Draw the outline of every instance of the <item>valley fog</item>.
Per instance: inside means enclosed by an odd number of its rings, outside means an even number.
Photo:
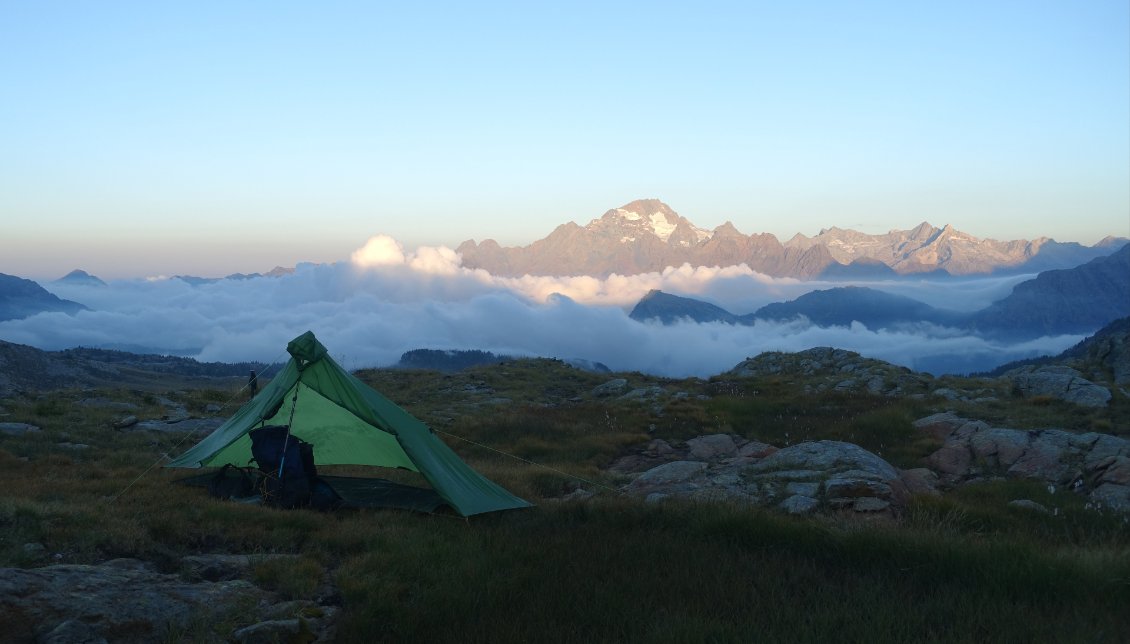
[[[311,329],[335,351],[334,358],[348,369],[394,365],[404,351],[418,348],[479,349],[501,354],[598,361],[617,371],[639,371],[672,377],[709,376],[728,370],[743,359],[765,351],[797,351],[816,346],[832,346],[935,374],[986,370],[1012,360],[1057,353],[1081,340],[1083,336],[1065,335],[1017,343],[994,342],[951,329],[923,324],[879,332],[862,326],[820,328],[801,320],[782,323],[759,322],[752,326],[682,323],[667,326],[633,321],[626,313],[651,289],[701,298],[736,312],[749,312],[767,303],[792,299],[809,291],[850,284],[769,278],[743,266],[723,268],[670,268],[661,273],[607,277],[499,277],[460,266],[460,257],[448,248],[425,247],[406,253],[395,240],[379,235],[342,263],[298,266],[293,274],[244,280],[222,280],[195,286],[176,278],[117,280],[103,286],[57,283],[47,285],[58,296],[85,304],[90,309],[73,316],[52,312],[0,323],[0,335],[9,341],[51,350],[82,346],[182,355],[205,361],[276,361],[289,338]],[[850,282],[912,297],[940,307],[969,312],[1002,297],[1027,276],[929,281]]]

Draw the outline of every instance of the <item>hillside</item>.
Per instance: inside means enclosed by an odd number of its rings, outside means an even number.
[[[59,298],[45,289],[34,281],[0,273],[0,321],[25,318],[43,312],[59,312],[74,314],[87,308],[79,303]]]
[[[172,376],[153,375],[161,396],[114,387],[0,397],[0,481],[6,491],[0,510],[0,626],[17,641],[34,641],[40,628],[114,641],[241,641],[263,631],[297,639],[464,642],[746,641],[751,633],[771,641],[987,641],[1123,641],[1129,632],[1127,523],[1104,500],[1130,458],[1130,442],[1109,433],[1127,425],[1127,398],[1118,393],[1108,408],[1083,408],[1061,401],[1019,396],[1008,381],[930,377],[829,347],[794,354],[762,353],[711,379],[665,379],[630,373],[595,375],[553,360],[518,360],[446,373],[424,370],[362,370],[355,375],[425,422],[471,466],[538,507],[462,520],[446,515],[372,510],[342,511],[283,510],[210,498],[202,488],[173,484],[187,473],[153,467],[201,437],[153,424],[173,407],[225,409],[233,393],[212,388],[188,389]],[[1084,475],[1079,486],[1060,477],[1063,455]],[[382,469],[379,475],[420,486],[412,472]],[[371,475],[358,468],[334,466],[320,472]],[[144,419],[136,425],[111,429],[127,413]]]
[[[971,320],[971,326],[978,331],[1005,336],[1027,336],[1080,333],[1090,333],[1116,319],[1130,316],[1130,245],[1125,245],[1111,255],[1095,259],[1074,269],[1045,271],[1033,279],[1016,285],[1011,294],[975,314]]]
[[[691,320],[698,323],[721,322],[732,324],[739,323],[739,318],[718,306],[691,298],[678,296],[653,289],[646,294],[633,308],[628,317],[637,321],[658,320],[664,324],[672,324],[682,320]]]
[[[21,391],[31,392],[75,388],[122,386],[150,390],[178,382],[188,386],[219,386],[221,381],[234,382],[245,381],[253,368],[265,376],[271,375],[262,363],[202,363],[190,358],[159,355],[138,354],[104,349],[78,348],[59,351],[46,351],[0,340],[0,396],[12,395]]]
[[[785,321],[803,316],[819,326],[847,326],[854,322],[859,322],[871,329],[889,328],[896,325],[923,322],[947,326],[961,324],[966,316],[955,312],[939,309],[908,297],[895,295],[867,287],[850,286],[813,291],[788,302],[770,304],[758,309],[750,318]]]

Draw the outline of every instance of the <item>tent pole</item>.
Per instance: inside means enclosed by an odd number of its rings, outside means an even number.
[[[285,464],[286,452],[294,416],[296,408],[296,404],[300,385],[300,381],[295,382],[295,389],[292,401],[292,409],[288,420],[287,429],[287,433],[284,439],[283,447],[278,474],[278,478],[282,481],[283,469]]]

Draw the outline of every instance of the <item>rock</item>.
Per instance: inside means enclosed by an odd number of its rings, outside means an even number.
[[[940,496],[937,486],[939,481],[938,475],[928,468],[914,468],[900,471],[899,477],[905,486],[909,494],[914,495],[921,495]]]
[[[135,429],[152,431],[169,432],[193,432],[210,433],[225,423],[227,419],[217,418],[196,419],[190,418],[170,421],[164,420],[148,420],[139,422],[133,426]]]
[[[897,479],[898,475],[894,467],[881,458],[856,445],[844,442],[824,441],[806,442],[784,448],[750,466],[750,470],[756,472],[768,472],[791,469],[826,470],[857,470],[869,472],[885,480]]]
[[[213,413],[218,413],[222,411],[222,408],[219,404],[211,403],[205,406],[205,412],[215,414]]]
[[[817,509],[819,505],[819,501],[813,497],[798,494],[794,494],[780,503],[778,507],[790,514],[798,515],[811,513]]]
[[[1016,463],[1030,446],[1031,438],[1028,432],[1014,430],[989,428],[970,437],[969,444],[974,457],[990,462],[995,466],[1009,467]]]
[[[1120,485],[1109,483],[1105,483],[1096,487],[1089,497],[1105,507],[1120,512],[1130,512],[1130,486]]]
[[[39,427],[28,423],[4,422],[0,424],[0,434],[12,436],[22,436],[29,433],[35,433],[41,431]]]
[[[1067,366],[1055,365],[1035,367],[1029,366],[1010,371],[1005,375],[1012,379],[1016,386],[1025,397],[1050,396],[1087,407],[1106,407],[1112,396],[1110,390],[1084,378],[1080,372]]]
[[[139,406],[133,403],[114,401],[101,397],[93,398],[84,399],[78,402],[79,406],[119,410],[137,410]]]
[[[651,386],[649,387],[634,389],[623,395],[618,399],[625,400],[638,400],[642,401],[655,399],[661,396],[665,392],[660,386]]]
[[[47,557],[47,549],[42,543],[35,542],[31,543],[26,543],[22,545],[21,550],[25,556],[31,559],[41,559]]]
[[[584,501],[593,497],[595,493],[581,488],[577,488],[565,496],[561,497],[560,501]]]
[[[944,441],[958,428],[967,422],[950,412],[946,412],[932,415],[918,420],[913,423],[914,427],[920,431],[938,440]]]
[[[1130,458],[1123,456],[1116,456],[1110,458],[1108,463],[1103,467],[1098,480],[1104,483],[1109,483],[1126,486],[1130,485]]]
[[[685,481],[707,469],[707,463],[696,461],[675,461],[650,469],[639,476],[629,487],[645,484],[659,484]]]
[[[314,642],[315,636],[310,631],[304,620],[292,619],[266,621],[236,630],[232,635],[234,640],[242,644],[275,644],[279,642]]]
[[[604,383],[594,388],[591,392],[592,395],[598,397],[617,395],[624,391],[628,385],[628,380],[621,378],[617,378]]]
[[[878,512],[886,510],[890,507],[890,502],[885,500],[873,497],[860,497],[855,499],[852,505],[852,509],[857,512]]]
[[[107,644],[107,640],[103,637],[91,626],[82,621],[75,619],[69,619],[60,623],[48,633],[38,640],[43,644]]]
[[[825,495],[830,498],[848,498],[877,497],[890,498],[892,490],[889,484],[875,478],[867,476],[838,475],[827,479],[824,484]]]
[[[665,456],[674,453],[674,450],[668,442],[662,439],[654,439],[648,443],[643,452],[648,456],[657,457]]]
[[[81,443],[62,442],[56,444],[56,447],[63,449],[74,450],[79,451],[89,449],[89,445]]]
[[[1091,432],[1078,434],[1056,429],[1036,430],[997,429],[978,421],[969,421],[950,414],[938,414],[918,421],[914,424],[922,431],[945,437],[944,445],[926,458],[930,469],[939,475],[941,482],[952,485],[978,480],[985,476],[1001,476],[1030,479],[1047,483],[1051,487],[1070,485],[1075,492],[1089,494],[1091,499],[1101,505],[1120,511],[1130,512],[1130,500],[1125,491],[1130,489],[1130,439]],[[903,479],[909,489],[914,489],[915,485],[904,472]]]
[[[969,449],[965,444],[947,444],[927,457],[927,463],[930,469],[938,473],[943,480],[950,483],[955,482],[968,475],[972,457]]]
[[[1068,482],[1072,470],[1071,465],[1063,461],[1067,442],[1065,432],[1042,432],[1036,434],[1026,450],[1007,471],[1007,475],[1018,478],[1026,478],[1052,482]]]
[[[195,581],[205,581],[218,582],[249,577],[253,565],[280,559],[293,559],[299,556],[292,554],[266,554],[258,555],[226,554],[187,555],[181,559],[183,574],[186,578]]]
[[[818,482],[791,481],[785,485],[785,493],[793,496],[817,497],[819,493],[821,484]]]
[[[1050,514],[1048,508],[1034,501],[1026,499],[1022,499],[1020,500],[1015,500],[1011,501],[1007,504],[1008,506],[1038,512],[1044,514]]]
[[[69,621],[78,621],[89,627],[80,641],[101,638],[111,641],[161,641],[170,628],[184,630],[199,622],[221,618],[237,607],[270,599],[272,595],[243,580],[219,582],[189,583],[175,576],[112,566],[54,565],[35,569],[0,569],[0,630],[8,641],[34,641],[74,633],[77,627],[64,625]]]
[[[703,461],[731,456],[737,452],[737,448],[732,437],[725,434],[714,434],[695,438],[686,441],[689,451],[690,459]]]
[[[751,441],[742,445],[738,450],[738,455],[742,457],[759,458],[763,458],[778,451],[778,448],[768,444],[756,441]]]
[[[1084,461],[1084,466],[1088,469],[1095,469],[1099,463],[1118,456],[1130,456],[1130,442],[1126,439],[1109,435],[1101,434],[1093,441]]]
[[[139,421],[138,417],[134,415],[129,415],[114,422],[112,426],[116,429],[124,429],[136,425]]]

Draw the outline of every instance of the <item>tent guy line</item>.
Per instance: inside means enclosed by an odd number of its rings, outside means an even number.
[[[145,470],[129,483],[117,494],[106,501],[107,506],[113,504],[139,481],[156,467],[162,460],[171,458],[166,452],[159,455]],[[250,379],[241,387],[221,406],[221,410],[226,409],[250,387],[252,383]],[[201,430],[195,429],[184,434],[172,447],[169,451],[176,451],[190,438]],[[282,357],[286,355],[286,350],[276,355],[263,371],[267,372],[276,365],[282,363]]]
[[[523,458],[517,454],[513,454],[494,449],[494,447],[473,441],[469,438],[465,438],[455,435],[450,432],[446,432],[442,429],[437,429],[432,427],[433,432],[446,436],[450,436],[456,440],[476,446],[505,456],[509,456],[516,461],[520,461],[526,464],[533,465],[540,468],[544,468],[566,478],[575,479],[590,485],[607,489],[610,493],[623,494],[623,492],[617,489],[598,482],[574,475],[565,471],[549,467],[549,465]]]

